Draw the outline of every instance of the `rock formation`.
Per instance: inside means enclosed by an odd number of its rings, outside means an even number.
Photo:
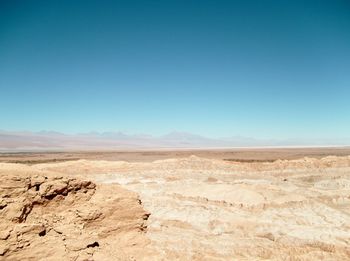
[[[151,162],[92,161],[86,160],[30,165],[0,163],[0,215],[1,223],[0,246],[0,259],[11,260],[186,260],[289,260],[293,261],[314,260],[350,260],[350,157],[327,157],[320,159],[304,158],[297,160],[278,160],[274,162],[255,162],[245,163],[208,159],[193,156],[185,158],[162,160]]]
[[[274,162],[259,162],[245,163],[208,159],[192,156],[184,158],[132,163],[126,162],[89,161],[84,160],[50,164],[41,164],[33,166],[39,170],[48,170],[63,173],[70,173],[75,176],[88,176],[97,183],[113,184],[118,183],[125,188],[138,193],[145,209],[151,213],[148,223],[147,237],[151,239],[151,244],[157,254],[157,260],[299,260],[350,260],[350,157],[326,157],[321,159],[305,158],[297,160],[278,160]]]
[[[36,174],[32,172],[8,169],[4,168],[3,163],[0,173],[1,182],[0,187],[0,218],[1,222],[0,247],[0,259],[9,260],[124,260],[141,259],[149,240],[143,235],[146,228],[145,222],[150,214],[144,211],[136,194],[114,185],[96,185],[92,182],[50,173],[40,172]]]

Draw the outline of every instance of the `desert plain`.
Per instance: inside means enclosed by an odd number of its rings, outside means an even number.
[[[350,148],[286,148],[282,149],[186,150],[55,152],[0,153],[0,260],[350,260]]]

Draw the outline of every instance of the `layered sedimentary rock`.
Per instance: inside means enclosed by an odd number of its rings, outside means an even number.
[[[139,199],[136,194],[114,185],[97,185],[93,182],[55,174],[32,171],[29,167],[18,165],[17,169],[4,163],[0,167],[0,223],[0,259],[7,260],[123,260],[142,259],[142,253],[147,253],[146,247],[149,240],[143,235],[146,228],[145,222],[150,215],[143,210]]]
[[[1,217],[6,219],[6,225],[2,236],[2,257],[30,257],[33,261],[37,257],[59,255],[65,260],[76,258],[83,260],[206,260],[350,260],[350,157],[328,157],[321,159],[279,160],[274,162],[254,163],[227,162],[193,156],[186,158],[137,163],[84,160],[28,166],[13,164],[0,165],[0,172],[9,176],[1,180],[10,180],[15,177],[10,183],[19,185],[1,185]],[[12,196],[5,196],[9,188]],[[20,202],[22,207],[14,207]],[[30,231],[28,241],[26,231]],[[11,211],[10,204],[15,204]],[[138,198],[143,202],[141,207]]]
[[[350,260],[350,157],[328,157],[321,159],[303,158],[299,160],[278,160],[274,162],[255,163],[226,162],[193,156],[188,158],[163,160],[150,163],[138,163],[95,161],[75,161],[56,164],[39,164],[35,168],[63,172],[68,172],[76,176],[87,175],[97,182],[110,184],[116,183],[139,194],[146,210],[153,214],[149,218],[147,235],[151,240],[151,244],[157,254],[157,260]]]

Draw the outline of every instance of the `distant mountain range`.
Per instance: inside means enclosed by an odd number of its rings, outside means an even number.
[[[350,145],[350,139],[312,139],[314,140],[298,139],[278,140],[273,139],[265,140],[239,136],[215,139],[184,132],[172,132],[166,135],[161,136],[141,135],[129,135],[119,132],[94,132],[75,134],[67,134],[51,131],[30,132],[28,131],[20,132],[0,131],[0,151],[22,151],[45,150],[70,150],[127,149],[141,149],[164,148],[223,148],[246,147],[288,147],[293,146],[297,147],[318,146],[346,146]]]

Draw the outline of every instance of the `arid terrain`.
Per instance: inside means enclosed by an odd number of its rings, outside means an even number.
[[[345,156],[350,155],[350,146],[343,147],[304,148],[248,148],[226,149],[161,149],[155,150],[151,149],[137,150],[121,150],[117,151],[113,150],[95,151],[55,151],[33,152],[14,152],[0,153],[0,162],[32,164],[53,162],[72,161],[81,159],[92,160],[122,161],[133,162],[151,162],[157,160],[188,157],[194,155],[204,158],[229,161],[248,162],[259,162],[274,161],[280,159],[290,160],[293,159],[299,159],[305,157],[320,158],[325,157],[330,155],[335,156]]]
[[[343,148],[277,149],[156,151],[120,152],[86,152],[1,154],[0,215],[1,221],[0,248],[0,259],[7,260],[350,260],[350,162],[349,149]]]

